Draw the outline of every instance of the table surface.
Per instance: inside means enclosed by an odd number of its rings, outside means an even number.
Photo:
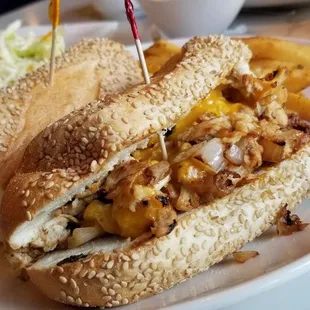
[[[258,34],[274,36],[282,36],[302,38],[310,38],[310,7],[299,7],[288,9],[276,9],[270,10],[264,9],[260,9],[243,12],[232,25],[227,33],[246,34]],[[310,272],[282,286],[276,288],[257,296],[248,299],[240,303],[221,309],[222,310],[249,310],[273,309],[290,310],[293,308],[300,310],[306,310],[310,309],[309,296]],[[49,23],[46,10],[49,1],[45,0],[19,9],[7,14],[0,16],[0,29],[5,27],[11,22],[16,19],[21,19],[25,25],[37,25]],[[102,16],[92,8],[89,0],[63,0],[62,5],[62,20],[67,23],[94,21],[100,21]],[[194,309],[203,309],[203,306],[199,305],[200,308],[191,307]]]

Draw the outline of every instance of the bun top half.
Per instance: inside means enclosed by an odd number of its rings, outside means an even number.
[[[49,81],[49,64],[44,65],[28,74],[15,82],[9,87],[0,90],[0,185],[6,185],[14,173],[18,169],[22,159],[24,151],[29,142],[40,132],[49,125],[75,109],[78,109],[92,101],[108,94],[120,92],[142,81],[141,70],[135,58],[127,51],[123,45],[106,39],[88,39],[80,42],[72,47],[62,55],[56,58],[55,63],[54,85],[50,88]]]
[[[21,167],[6,189],[1,210],[1,225],[4,236],[13,249],[23,247],[31,240],[32,234],[44,222],[51,212],[63,205],[94,182],[106,176],[117,163],[127,159],[136,148],[145,147],[149,138],[161,129],[173,126],[181,117],[185,116],[196,103],[205,97],[228,77],[235,67],[239,67],[241,63],[248,62],[251,56],[249,49],[242,43],[223,36],[195,37],[183,46],[181,54],[171,60],[153,77],[148,85],[140,84],[117,95],[110,95],[101,100],[95,101],[63,118],[50,126],[38,135],[27,148]]]

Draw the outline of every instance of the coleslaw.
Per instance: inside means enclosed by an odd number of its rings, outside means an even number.
[[[24,76],[30,71],[34,70],[48,61],[49,62],[52,38],[49,33],[42,37],[35,36],[32,32],[24,36],[18,35],[18,31],[21,26],[21,20],[16,20],[7,27],[0,35],[0,87],[6,87],[10,85],[19,78]],[[65,48],[64,37],[58,30],[56,40],[56,55],[61,54]]]

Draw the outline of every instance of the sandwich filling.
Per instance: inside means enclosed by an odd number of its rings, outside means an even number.
[[[132,239],[137,238],[146,233],[158,237],[168,234],[177,226],[179,214],[190,211],[202,205],[206,205],[230,193],[236,188],[257,178],[271,167],[288,158],[309,141],[310,125],[305,121],[299,119],[298,115],[286,110],[287,90],[282,86],[287,73],[281,69],[259,79],[243,68],[236,68],[232,75],[202,101],[196,104],[192,110],[172,128],[167,129],[164,133],[169,160],[163,160],[159,142],[157,136],[150,139],[146,148],[134,151],[128,160],[117,165],[104,180],[98,181],[55,212],[55,218],[43,225],[41,236],[32,242],[29,262],[44,253],[59,248],[75,248],[89,241],[107,234],[113,234]],[[24,256],[22,249],[13,255]]]

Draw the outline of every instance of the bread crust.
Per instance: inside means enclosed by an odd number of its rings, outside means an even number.
[[[67,304],[81,306],[98,306],[109,307],[128,304],[161,292],[207,269],[242,247],[245,243],[254,239],[275,223],[279,212],[286,203],[291,211],[297,205],[310,193],[310,145],[307,145],[291,158],[280,163],[277,167],[270,169],[263,175],[251,183],[236,189],[229,195],[206,206],[202,206],[181,216],[174,231],[165,237],[151,239],[138,245],[130,245],[126,248],[115,251],[104,251],[89,255],[85,258],[73,263],[66,263],[56,268],[56,264],[66,255],[60,253],[51,253],[28,269],[29,276],[34,284],[48,297]]]
[[[36,137],[27,148],[21,168],[12,180],[5,191],[1,212],[1,220],[0,224],[5,238],[14,249],[23,245],[16,243],[20,239],[18,235],[26,225],[32,225],[31,220],[46,210],[54,210],[68,201],[76,194],[83,191],[86,186],[103,177],[114,167],[112,163],[117,164],[121,159],[120,154],[137,143],[147,139],[161,129],[172,126],[200,100],[207,96],[209,92],[220,84],[232,71],[235,66],[241,62],[248,62],[251,54],[247,47],[242,43],[233,41],[226,37],[211,37],[204,38],[193,38],[184,47],[181,55],[170,62],[157,74],[151,80],[151,84],[147,85],[141,84],[118,95],[108,96],[103,100],[96,101],[79,110],[72,113],[50,126]]]
[[[5,186],[19,166],[25,149],[29,142],[44,128],[74,110],[80,108],[90,102],[107,94],[120,92],[136,84],[142,80],[141,71],[137,62],[134,58],[121,44],[105,39],[84,40],[72,47],[62,55],[56,58],[54,84],[53,88],[49,86],[49,65],[46,64],[17,81],[12,86],[0,90],[0,138],[0,185]]]

